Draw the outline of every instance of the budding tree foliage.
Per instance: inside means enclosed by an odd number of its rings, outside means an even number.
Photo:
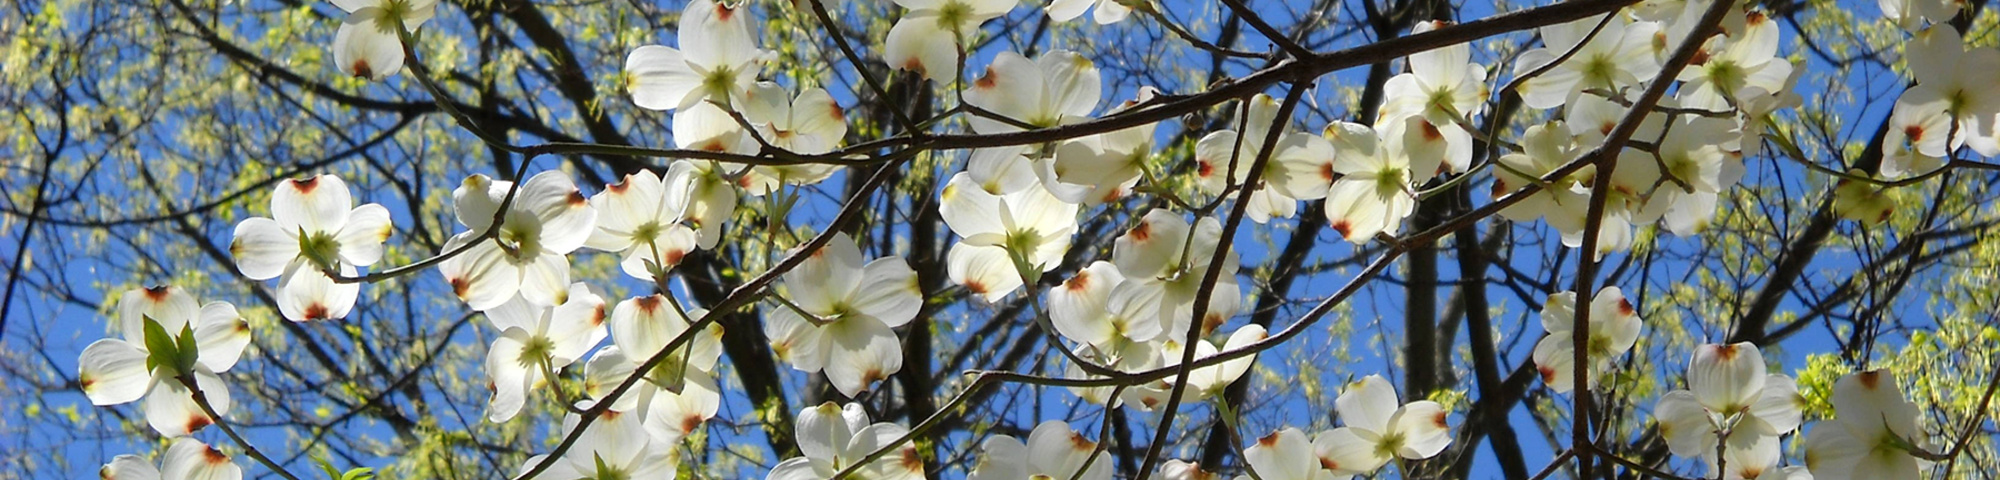
[[[1165,479],[1530,478],[1955,478],[1999,467],[1989,432],[2000,382],[2000,218],[1993,172],[2000,172],[2000,60],[1984,1],[1886,0],[1875,6],[1675,0],[1579,0],[1543,5],[1428,1],[1288,2],[1137,0],[707,0],[591,3],[392,0],[287,3],[117,0],[110,6],[31,2],[0,24],[10,43],[0,102],[21,112],[0,122],[4,224],[14,238],[0,330],[6,403],[3,477],[70,477],[94,465],[105,479],[366,478]]]

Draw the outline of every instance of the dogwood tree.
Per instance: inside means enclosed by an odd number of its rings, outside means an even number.
[[[1594,0],[1555,2],[1148,0],[670,0],[661,2],[202,0],[21,1],[0,17],[0,257],[6,267],[0,334],[0,478],[212,478],[800,479],[1879,478],[1963,478],[2000,468],[1992,436],[2000,379],[1999,89],[1983,80],[1999,60],[1986,1],[1782,2]]]

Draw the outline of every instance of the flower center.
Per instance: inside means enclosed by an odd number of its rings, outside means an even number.
[[[552,354],[554,346],[552,341],[545,337],[537,336],[531,338],[523,345],[517,364],[524,367],[532,368],[547,360]]]
[[[305,258],[316,267],[322,269],[334,269],[338,263],[339,242],[330,234],[325,232],[307,233],[301,231],[299,237],[299,248],[301,257]]]

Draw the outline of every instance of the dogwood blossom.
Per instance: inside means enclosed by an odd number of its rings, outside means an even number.
[[[831,151],[839,145],[848,130],[842,109],[825,90],[818,88],[804,88],[795,98],[789,97],[783,88],[772,82],[760,82],[750,90],[743,106],[743,115],[763,139],[775,147],[799,154],[819,154]],[[810,185],[824,180],[837,170],[838,165],[812,164],[759,166],[750,169],[739,184],[752,195],[761,195],[776,189],[780,185]]]
[[[522,183],[504,212],[499,209],[514,186],[513,182],[495,181],[480,173],[469,177],[453,192],[458,222],[469,229],[450,238],[442,249],[448,253],[470,244],[463,252],[438,264],[456,296],[474,310],[489,310],[518,296],[530,304],[546,306],[561,303],[561,295],[570,281],[567,254],[582,246],[594,232],[597,212],[566,175],[558,171],[545,171]],[[501,220],[494,238],[482,237],[491,226],[497,213]]]
[[[1211,262],[1221,262],[1222,266],[1212,291],[1208,310],[1200,320],[1201,334],[1205,335],[1234,315],[1241,304],[1242,296],[1235,277],[1238,260],[1235,251],[1217,252],[1222,234],[1221,222],[1213,217],[1203,217],[1192,226],[1179,214],[1167,209],[1155,209],[1146,213],[1135,226],[1114,241],[1112,262],[1124,278],[1112,291],[1113,311],[1135,316],[1148,315],[1157,318],[1168,340],[1183,341],[1194,318],[1192,307]],[[1131,301],[1133,305],[1119,305]]]
[[[550,379],[545,375],[557,372],[580,358],[606,337],[604,300],[582,283],[571,284],[561,304],[552,307],[534,305],[519,297],[484,312],[499,335],[490,345],[485,365],[493,390],[487,413],[488,420],[497,423],[506,422],[521,410],[529,393],[542,387]]]
[[[962,240],[953,250],[948,266],[952,279],[990,301],[995,301],[1020,287],[1022,278],[1013,259],[1020,258],[1020,266],[1044,272],[1058,267],[1070,244],[1076,225],[1077,206],[1058,199],[1037,183],[1031,183],[1012,192],[988,191],[972,179],[970,173],[960,172],[952,177],[940,194],[939,215]],[[985,253],[975,253],[975,249],[984,249]]]
[[[1133,187],[1144,173],[1148,160],[1152,156],[1153,140],[1160,124],[1152,123],[1146,125],[1064,141],[1056,148],[1049,164],[1049,172],[1057,183],[1074,185],[1091,186],[1084,192],[1066,192],[1060,187],[1050,187],[1052,193],[1070,203],[1093,204],[1111,201],[1121,197]],[[1144,87],[1139,99],[1128,101],[1112,111],[1112,114],[1136,108],[1157,92]],[[1071,193],[1084,193],[1080,196],[1066,195]],[[1044,177],[1045,187],[1050,182]]]
[[[1662,436],[1667,440],[1669,450],[1678,456],[1699,458],[1712,467],[1716,464],[1716,445],[1723,440],[1730,449],[1753,449],[1762,439],[1779,436],[1794,430],[1801,424],[1800,398],[1796,383],[1787,375],[1765,373],[1765,361],[1756,346],[1747,342],[1728,345],[1711,344],[1698,347],[1690,363],[1687,375],[1689,389],[1669,392],[1660,399],[1654,410]]]
[[[1428,400],[1399,405],[1397,394],[1388,381],[1377,375],[1370,375],[1350,385],[1336,398],[1336,408],[1346,426],[1325,432],[1314,438],[1314,452],[1325,462],[1333,463],[1333,474],[1368,475],[1397,457],[1414,460],[1429,458],[1443,450],[1451,441],[1447,413],[1440,404]]]
[[[894,0],[897,4],[909,10],[891,28],[887,36],[882,57],[891,67],[915,72],[930,80],[943,81],[957,78],[959,74],[958,63],[960,49],[964,48],[971,32],[988,20],[1004,15],[1018,4],[1018,0]]]
[[[333,0],[334,4],[349,14],[335,34],[333,50],[335,64],[344,75],[378,81],[386,79],[402,69],[405,58],[405,49],[400,37],[402,30],[414,32],[435,14],[436,0]]]
[[[190,437],[180,437],[172,440],[163,454],[158,468],[139,456],[128,454],[117,456],[99,469],[99,476],[105,480],[239,480],[243,477],[241,469],[228,456],[204,443]]]
[[[605,411],[579,435],[575,444],[558,459],[550,459],[546,454],[529,457],[517,479],[544,462],[553,462],[536,478],[606,480],[674,478],[678,468],[675,459],[675,448],[655,448],[638,415],[614,411]],[[581,422],[580,415],[572,413],[565,416],[562,431],[567,435],[577,429]]]
[[[1187,462],[1177,459],[1171,459],[1161,463],[1160,477],[1164,480],[1218,480],[1222,477],[1218,474],[1202,470],[1198,463]]]
[[[811,253],[809,258],[781,277],[785,303],[770,309],[763,326],[776,354],[797,369],[808,373],[824,371],[830,383],[844,395],[854,396],[901,369],[903,360],[896,334],[891,329],[911,321],[923,304],[914,273],[900,257],[884,257],[865,263],[857,244],[844,234],[836,234],[825,246]]]
[[[689,339],[648,372],[632,391],[619,397],[609,408],[622,411],[638,410],[645,416],[647,427],[657,440],[669,443],[689,433],[702,422],[714,416],[720,403],[719,391],[714,381],[715,368],[721,354],[721,328],[712,325],[691,333],[687,330],[693,325],[668,298],[656,294],[626,299],[613,308],[610,323],[613,345],[599,350],[586,365],[585,392],[593,398],[602,399],[611,390],[637,372],[644,362],[681,335],[690,335]],[[686,312],[698,318],[708,313],[702,309]]]
[[[1523,151],[1502,155],[1494,172],[1493,196],[1496,200],[1532,184],[1541,183],[1542,187],[1526,199],[1502,209],[1499,215],[1516,222],[1528,222],[1543,218],[1559,231],[1581,231],[1585,226],[1574,222],[1585,218],[1589,202],[1589,178],[1580,171],[1559,179],[1543,183],[1540,178],[1580,156],[1582,152],[1565,123],[1554,121],[1549,123],[1527,127],[1522,138]]]
[[[1326,192],[1309,188],[1296,188],[1283,175],[1292,172],[1323,173],[1326,165],[1333,163],[1334,150],[1318,138],[1290,130],[1290,119],[1277,119],[1276,115],[1280,107],[1275,99],[1261,94],[1243,103],[1236,125],[1243,125],[1244,131],[1222,130],[1209,133],[1198,141],[1195,148],[1196,172],[1198,184],[1204,192],[1220,195],[1231,185],[1240,185],[1246,182],[1254,161],[1263,154],[1265,141],[1272,128],[1284,129],[1273,149],[1264,175],[1271,188],[1258,189],[1245,201],[1252,202],[1245,213],[1256,223],[1266,223],[1272,218],[1290,218],[1296,213],[1297,201],[1315,199]]]
[[[1943,23],[1954,17],[1960,8],[1960,3],[1950,0],[1878,0],[1878,5],[1884,17],[1895,22],[1905,30],[1914,32],[1920,30],[1924,25],[1924,19],[1934,23]]]
[[[344,318],[358,297],[360,285],[336,283],[323,272],[332,269],[350,277],[356,273],[356,267],[372,265],[382,257],[384,241],[393,231],[387,208],[375,203],[354,206],[347,186],[338,176],[323,175],[280,181],[272,194],[271,217],[250,217],[237,225],[230,250],[239,270],[247,277],[258,281],[278,277],[277,305],[286,319],[297,321]]]
[[[1588,353],[1591,363],[1586,379],[1590,382],[1585,388],[1594,388],[1598,378],[1621,356],[1635,344],[1643,324],[1620,289],[1616,286],[1603,288],[1591,299],[1590,306]],[[1573,322],[1575,315],[1575,293],[1561,292],[1550,296],[1541,312],[1542,323],[1548,334],[1538,342],[1533,352],[1533,357],[1543,381],[1555,392],[1570,392],[1574,387],[1574,361]]]
[[[1427,134],[1441,135],[1445,147],[1444,164],[1451,172],[1462,172],[1469,168],[1472,156],[1472,136],[1459,122],[1468,122],[1482,111],[1487,95],[1485,66],[1470,62],[1470,44],[1462,43],[1409,55],[1407,62],[1410,72],[1394,76],[1385,85],[1380,118],[1391,121],[1413,116],[1422,118],[1429,128],[1422,130]],[[1434,30],[1446,24],[1440,21],[1419,22],[1411,33],[1416,34]],[[1428,170],[1417,170],[1418,178],[1429,178],[1435,172]]]
[[[1552,109],[1571,103],[1585,90],[1600,89],[1609,92],[1621,92],[1655,76],[1661,67],[1651,55],[1632,55],[1633,50],[1649,48],[1659,30],[1657,24],[1650,22],[1635,22],[1621,14],[1607,14],[1613,17],[1607,21],[1600,16],[1539,28],[1544,46],[1523,52],[1514,65],[1514,75],[1520,76],[1538,69],[1548,68],[1543,73],[1522,83],[1519,92],[1525,106],[1538,109]],[[1547,65],[1573,50],[1568,59],[1551,67]],[[1601,23],[1603,27],[1592,37],[1589,33]]]
[[[966,480],[1013,480],[1027,478],[1094,480],[1108,480],[1112,478],[1111,456],[1096,452],[1098,445],[1070,427],[1068,423],[1058,420],[1040,422],[1032,431],[1026,444],[1008,435],[991,436],[981,444],[983,455]],[[1097,458],[1091,459],[1093,453],[1098,453]]]
[[[122,404],[144,399],[142,407],[148,424],[164,437],[181,437],[215,422],[203,411],[171,365],[154,365],[154,353],[146,340],[146,323],[153,322],[172,337],[191,329],[195,351],[178,353],[197,356],[188,373],[218,415],[230,412],[231,395],[219,375],[233,367],[250,341],[249,327],[232,304],[218,301],[200,305],[194,297],[179,288],[164,286],[126,291],[119,299],[114,315],[122,338],[99,339],[86,347],[79,356],[78,384],[93,405],[106,406]]]
[[[1912,78],[1918,83],[1905,91],[1896,103],[1896,109],[1920,109],[1925,112],[1944,111],[1952,120],[1951,128],[1943,131],[1925,131],[1924,135],[1947,135],[1948,149],[1969,146],[1982,155],[2000,155],[2000,143],[1994,139],[1995,116],[2000,114],[2000,97],[1991,86],[1990,73],[2000,69],[2000,51],[1990,47],[1976,47],[1969,49],[1957,30],[1949,24],[1938,24],[1918,33],[1906,44],[1904,58]],[[1939,143],[1923,142],[1920,153],[1934,157],[1947,157],[1947,150],[1935,150]]]
[[[1227,387],[1249,371],[1255,362],[1255,354],[1226,361],[1214,366],[1196,368],[1190,371],[1181,399],[1183,403],[1195,402],[1222,394]],[[1220,347],[1207,339],[1195,339],[1195,360],[1199,361],[1225,351],[1235,351],[1244,349],[1266,338],[1268,334],[1263,327],[1253,324],[1244,326],[1231,333]],[[1172,390],[1172,376],[1144,385],[1127,389],[1129,399],[1138,399],[1140,404],[1148,408],[1169,398]],[[1166,341],[1159,350],[1162,359],[1161,366],[1175,366],[1180,364],[1184,348],[1182,344],[1172,341]]]
[[[1244,450],[1244,460],[1261,480],[1342,480],[1352,478],[1353,474],[1338,474],[1328,469],[1313,451],[1313,446],[1302,431],[1288,426],[1259,439],[1256,444]],[[1237,476],[1235,480],[1251,480],[1250,475]]]
[[[1102,81],[1100,72],[1089,59],[1068,50],[1054,50],[1031,60],[1015,52],[1000,52],[988,66],[985,72],[964,94],[966,103],[1006,118],[997,119],[979,115],[971,115],[968,120],[976,133],[998,133],[1022,130],[1015,122],[1037,128],[1053,127],[1086,119],[1101,98]]]
[[[1368,242],[1379,233],[1394,234],[1400,230],[1400,223],[1414,211],[1416,202],[1415,187],[1436,170],[1447,146],[1445,139],[1423,119],[1414,116],[1387,122],[1385,127],[1371,128],[1347,122],[1335,122],[1327,127],[1324,135],[1340,160],[1329,164],[1324,175],[1331,183],[1326,187],[1325,213],[1330,227],[1350,242],[1360,244]]]
[[[683,8],[677,31],[679,49],[655,45],[641,46],[628,55],[625,66],[627,86],[637,106],[654,110],[684,110],[706,100],[727,106],[741,103],[747,91],[755,84],[765,52],[757,48],[749,14],[743,7],[706,0],[692,0]]]
[[[1911,449],[1925,449],[1928,445],[1925,433],[1918,425],[1920,410],[1905,398],[1891,375],[1882,371],[1867,371],[1846,376],[1835,382],[1832,400],[1836,418],[1816,424],[1807,434],[1804,442],[1807,468],[1820,480],[1876,479],[1881,478],[1916,478],[1928,463],[1912,455]]]
[[[796,438],[802,457],[793,457],[778,464],[767,476],[767,480],[819,480],[828,478],[877,450],[897,440],[908,432],[907,428],[893,423],[870,423],[869,415],[858,404],[850,403],[843,407],[827,402],[818,406],[805,408],[798,415]],[[854,478],[888,480],[916,480],[924,478],[924,463],[913,444],[905,443],[896,450],[860,468]]]
[[[686,162],[676,162],[669,169],[664,178],[644,170],[626,175],[620,183],[607,185],[602,192],[590,198],[590,204],[598,213],[596,227],[585,241],[584,246],[603,251],[621,253],[621,268],[628,276],[649,281],[655,280],[653,273],[648,270],[649,263],[664,269],[672,267],[696,247],[696,235],[692,229],[683,224],[693,184],[694,164]]]
[[[1066,22],[1082,15],[1086,9],[1090,9],[1094,4],[1093,19],[1097,24],[1106,25],[1118,23],[1129,17],[1132,11],[1132,7],[1127,6],[1123,3],[1130,0],[1053,0],[1045,9],[1050,19],[1060,22]]]

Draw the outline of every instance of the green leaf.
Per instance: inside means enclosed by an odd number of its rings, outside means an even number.
[[[199,356],[199,349],[196,344],[191,322],[183,325],[183,329],[177,338],[178,348],[178,361],[175,365],[177,373],[191,373]]]
[[[327,476],[328,480],[342,480],[342,473],[325,459],[316,456],[311,458],[315,463]]]
[[[350,470],[340,476],[338,480],[372,480],[375,476],[374,469],[366,467],[358,467]]]
[[[149,372],[163,365],[176,367],[180,364],[178,347],[172,336],[168,334],[158,322],[149,316],[142,316],[143,321],[144,341],[148,351],[146,365]]]

